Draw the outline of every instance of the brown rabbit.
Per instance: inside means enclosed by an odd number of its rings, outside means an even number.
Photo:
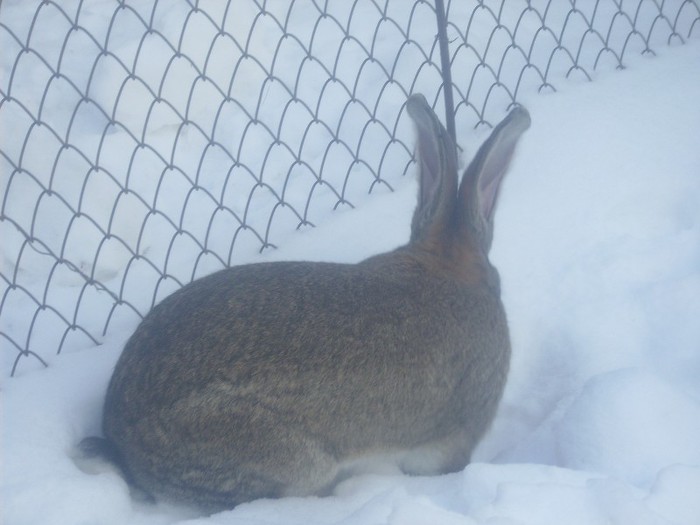
[[[300,262],[261,263],[230,268],[197,280],[164,299],[144,319],[126,345],[112,377],[105,402],[103,427],[106,439],[88,437],[86,448],[98,446],[118,463],[131,483],[154,496],[194,503],[212,512],[258,498],[322,493],[364,460],[388,462],[408,473],[431,474],[460,470],[468,463],[472,449],[490,425],[503,390],[509,366],[510,347],[506,318],[500,298],[498,271],[487,260],[493,232],[493,218],[499,187],[520,136],[530,124],[528,112],[517,107],[495,128],[467,170],[458,189],[455,146],[422,95],[411,95],[406,106],[417,127],[420,164],[420,191],[408,245],[355,264]]]

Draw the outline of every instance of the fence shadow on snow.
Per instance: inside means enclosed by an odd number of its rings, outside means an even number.
[[[433,2],[358,0],[351,2],[237,0],[230,3],[192,0],[88,1],[47,0],[40,3],[5,0],[0,11],[0,145],[2,266],[0,270],[0,333],[5,374],[40,366],[65,349],[96,345],[107,331],[132,327],[156,302],[193,279],[238,262],[268,248],[291,231],[320,222],[334,209],[363,201],[368,193],[390,191],[413,166],[412,131],[403,107],[408,94],[422,91],[442,115],[443,88]],[[465,130],[497,120],[522,93],[551,89],[564,78],[591,79],[597,69],[622,68],[627,58],[700,36],[700,7],[696,1],[617,0],[579,1],[453,1],[446,6],[457,128]]]

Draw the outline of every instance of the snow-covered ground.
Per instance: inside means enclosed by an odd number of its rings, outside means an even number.
[[[112,368],[128,333],[110,333],[101,347],[63,353],[48,369],[35,369],[3,382],[0,515],[6,524],[120,524],[209,523],[267,525],[280,524],[512,524],[700,524],[700,198],[700,43],[696,39],[681,47],[657,49],[658,57],[628,59],[628,70],[604,73],[592,83],[561,83],[556,94],[524,96],[534,124],[524,137],[501,194],[492,258],[500,271],[513,342],[512,370],[498,418],[465,471],[440,477],[363,476],[344,481],[330,497],[256,501],[210,517],[164,504],[153,505],[132,500],[123,479],[110,471],[92,475],[80,471],[72,459],[73,447],[84,436],[99,433],[101,404]],[[405,242],[416,191],[414,181],[406,180],[392,193],[371,196],[357,210],[339,210],[314,229],[288,235],[278,250],[265,253],[264,258],[354,261]],[[486,132],[460,139],[466,145],[465,162]]]
[[[101,348],[66,354],[49,368],[6,381],[3,387],[2,510],[6,524],[138,523],[342,524],[599,524],[700,524],[700,204],[700,42],[694,41],[685,46],[659,50],[659,57],[635,59],[626,71],[609,73],[592,83],[563,86],[558,93],[524,99],[534,123],[523,139],[502,193],[492,258],[500,269],[514,347],[512,369],[504,401],[494,425],[465,471],[440,477],[365,476],[347,480],[329,497],[257,501],[211,517],[199,517],[189,510],[131,501],[126,484],[114,473],[87,475],[78,469],[71,458],[72,446],[84,436],[98,432],[102,397],[124,338],[111,337]],[[289,236],[288,243],[267,257],[355,260],[405,241],[416,187],[409,182],[394,193],[370,198],[362,209],[341,212],[317,228]]]

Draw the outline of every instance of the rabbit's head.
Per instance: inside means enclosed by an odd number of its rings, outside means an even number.
[[[415,94],[407,100],[407,109],[417,128],[417,145],[420,167],[418,204],[412,220],[410,246],[413,251],[432,254],[449,271],[467,281],[484,280],[491,283],[497,276],[487,260],[493,236],[494,214],[500,186],[512,158],[518,139],[530,124],[529,113],[519,105],[498,125],[480,148],[458,184],[456,147],[423,95]]]

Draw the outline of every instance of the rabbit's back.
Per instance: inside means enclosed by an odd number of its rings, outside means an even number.
[[[375,258],[357,266],[323,263],[274,263],[235,267],[204,278],[167,297],[144,320],[126,346],[109,388],[105,408],[105,435],[117,445],[134,480],[148,491],[156,483],[153,473],[164,467],[169,472],[161,478],[172,478],[172,470],[211,472],[222,457],[228,462],[221,482],[247,462],[269,461],[271,471],[303,449],[307,455],[318,448],[323,460],[340,463],[371,452],[410,449],[460,433],[466,458],[440,469],[464,467],[471,449],[492,418],[507,373],[509,348],[505,316],[497,294],[487,288],[471,288],[437,276],[416,262],[402,261],[397,268],[393,258]],[[299,457],[292,469],[315,463],[313,458]]]

